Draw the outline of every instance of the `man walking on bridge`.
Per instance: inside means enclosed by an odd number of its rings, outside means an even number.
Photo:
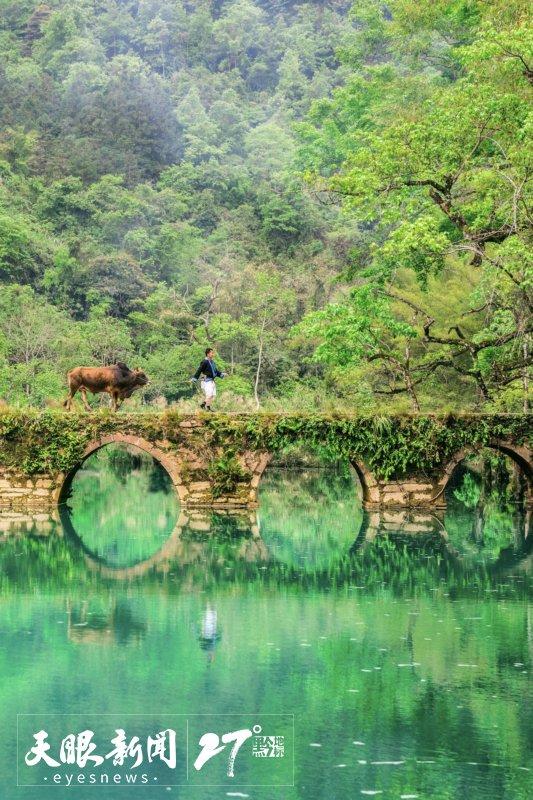
[[[213,400],[216,396],[216,388],[215,379],[219,377],[222,378],[227,374],[219,371],[214,361],[215,351],[211,348],[207,348],[205,352],[205,356],[193,377],[192,376],[191,381],[196,382],[201,376],[201,387],[203,391],[205,399],[200,406],[203,409],[210,411],[212,410],[211,405]]]

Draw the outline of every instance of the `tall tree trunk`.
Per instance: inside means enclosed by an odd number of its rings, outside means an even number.
[[[527,337],[524,337],[524,341],[522,346],[523,350],[524,366],[523,368],[522,379],[524,394],[523,405],[523,409],[524,413],[528,413],[529,409],[529,400],[528,396],[529,388],[529,380],[528,357],[528,344]]]
[[[259,340],[258,360],[255,379],[254,386],[254,394],[257,410],[260,406],[258,391],[262,361],[263,350],[264,340],[264,333],[266,322],[266,309],[263,318]]]

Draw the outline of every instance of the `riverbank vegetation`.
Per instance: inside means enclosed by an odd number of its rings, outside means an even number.
[[[215,345],[228,377],[220,383],[222,409],[355,409],[364,413],[461,409],[520,411],[528,409],[531,325],[530,210],[532,40],[528,5],[522,0],[387,0],[306,2],[270,0],[152,0],[119,2],[0,0],[0,398],[12,405],[56,405],[65,392],[65,372],[74,365],[123,361],[145,368],[151,385],[128,403],[189,408],[195,402],[188,380],[208,343]]]

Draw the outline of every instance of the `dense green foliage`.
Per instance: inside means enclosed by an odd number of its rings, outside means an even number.
[[[54,405],[63,394],[66,370],[80,363],[138,362],[149,374],[152,384],[128,402],[192,403],[189,379],[207,343],[215,344],[229,376],[221,383],[223,407],[245,409],[261,403],[272,408],[473,408],[520,410],[527,406],[531,313],[531,270],[528,257],[530,39],[526,3],[521,0],[419,0],[372,0],[311,2],[268,0],[125,0],[119,2],[0,0],[0,397],[10,404]]]
[[[531,226],[531,122],[533,31],[527,2],[444,0],[365,0],[354,4],[353,17],[360,28],[342,56],[352,68],[351,78],[328,99],[314,105],[308,120],[301,128],[306,144],[303,158],[310,177],[328,197],[343,198],[348,214],[356,219],[361,236],[344,273],[353,286],[348,298],[314,314],[300,328],[317,341],[316,356],[324,363],[351,373],[361,381],[360,393],[408,396],[413,410],[443,402],[465,405],[475,402],[496,408],[528,407],[532,297]]]
[[[408,415],[378,418],[335,415],[269,414],[239,415],[207,414],[203,419],[203,425],[192,429],[179,427],[185,416],[176,412],[114,415],[109,413],[65,415],[59,412],[5,411],[0,414],[0,465],[21,469],[29,474],[70,470],[79,464],[87,444],[109,433],[127,433],[150,441],[167,440],[175,449],[184,443],[210,462],[210,476],[223,493],[243,476],[234,454],[248,450],[265,450],[275,453],[299,445],[330,460],[347,459],[360,460],[379,478],[421,473],[430,474],[442,468],[452,456],[465,447],[483,446],[496,439],[510,441],[515,444],[528,443],[531,432],[529,415],[476,415],[446,416]]]
[[[168,401],[192,397],[188,381],[208,341],[216,344],[229,375],[223,389],[243,399],[269,392],[281,395],[304,368],[288,350],[289,331],[306,310],[318,309],[331,292],[331,281],[341,269],[350,234],[334,227],[340,211],[319,208],[312,202],[295,170],[293,123],[344,77],[334,52],[353,27],[345,18],[349,3],[338,0],[325,4],[237,1],[231,2],[128,2],[99,4],[58,0],[47,5],[1,1],[0,43],[0,279],[6,288],[0,307],[0,397],[11,403],[42,403],[61,396],[66,369],[77,364],[137,360],[153,379],[146,400],[162,396]]]

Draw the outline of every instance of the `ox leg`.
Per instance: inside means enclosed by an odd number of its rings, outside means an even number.
[[[112,394],[112,408],[115,413],[118,409],[119,405],[118,400],[118,393],[114,392]]]
[[[74,397],[77,392],[79,387],[73,382],[69,381],[69,389],[67,397],[63,403],[63,405],[69,412],[72,408],[72,402]]]
[[[71,392],[70,388],[67,396],[63,403],[63,407],[68,411],[72,410],[71,409],[73,396],[72,390]]]
[[[83,404],[86,410],[90,412],[92,411],[90,404],[88,403],[87,396],[87,391],[86,389],[83,385],[80,389]]]

